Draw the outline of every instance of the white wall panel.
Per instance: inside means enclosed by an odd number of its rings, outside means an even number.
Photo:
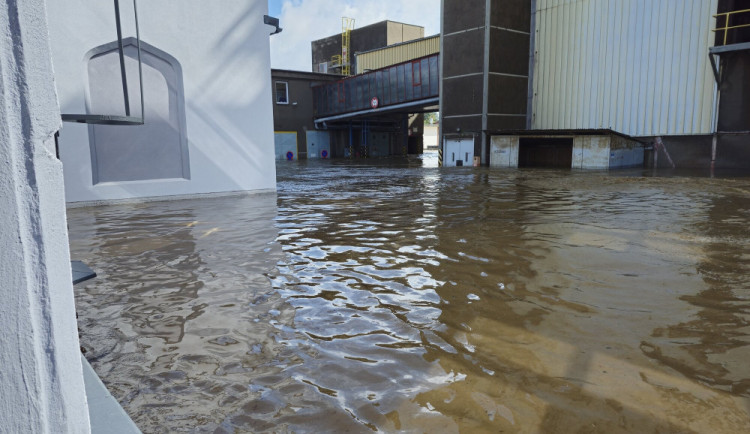
[[[203,0],[138,1],[140,37],[161,59],[174,58],[183,72],[185,131],[188,151],[182,154],[189,157],[189,176],[145,180],[131,175],[112,182],[94,182],[90,135],[88,125],[67,123],[63,126],[59,139],[61,161],[63,161],[67,202],[96,202],[161,196],[188,196],[239,191],[275,192],[272,86],[270,72],[269,26],[263,24],[263,15],[268,13],[268,2],[264,0],[223,0],[217,3]],[[88,58],[91,52],[116,40],[114,12],[111,0],[56,0],[47,2],[55,80],[62,113],[124,114],[122,113],[95,113],[91,104]],[[123,37],[135,37],[134,13],[132,1],[121,1]],[[119,142],[134,139],[133,128],[147,128],[158,116],[147,116],[153,108],[146,107],[146,127],[129,127],[102,126],[101,128],[118,128],[123,137]],[[144,90],[151,92],[156,89],[147,82],[153,78],[160,78],[147,73],[144,64]],[[122,90],[119,86],[110,88],[113,101],[122,102]],[[145,96],[147,102],[163,101],[150,94]],[[139,169],[133,163],[126,170],[132,172]],[[159,136],[150,133],[149,141],[159,140]],[[173,98],[179,89],[171,89]],[[120,80],[117,72],[113,82]]]
[[[578,129],[609,128],[632,136],[711,134],[714,107],[715,87],[707,50],[712,46],[717,0],[538,0],[536,11],[533,117],[532,127],[536,129]]]

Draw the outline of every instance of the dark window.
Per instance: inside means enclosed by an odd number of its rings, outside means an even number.
[[[430,94],[436,96],[438,95],[439,79],[438,60],[438,56],[434,56],[429,59],[430,80]]]
[[[397,92],[396,101],[401,102],[406,100],[405,69],[404,64],[394,67],[397,71]]]
[[[288,104],[289,99],[288,98],[288,82],[275,82],[276,104]]]
[[[412,62],[412,85],[415,86],[420,86],[421,84],[421,65],[420,61],[416,61]]]
[[[520,138],[519,143],[519,167],[569,168],[572,166],[573,138]]]

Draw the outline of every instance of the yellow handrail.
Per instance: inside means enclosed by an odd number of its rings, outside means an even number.
[[[718,27],[718,23],[716,29],[712,29],[713,32],[724,31],[723,45],[727,45],[728,31],[730,30],[740,28],[750,27],[750,24],[745,24],[733,26],[729,26],[729,21],[732,15],[750,12],[750,9],[743,9],[745,10],[740,10],[722,13],[717,14],[712,16],[717,19],[722,16],[726,17],[725,18],[725,27]]]

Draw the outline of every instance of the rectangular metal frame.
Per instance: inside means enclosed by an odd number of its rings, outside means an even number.
[[[115,15],[118,49],[125,108],[125,116],[119,115],[89,114],[62,114],[62,121],[67,122],[94,124],[117,125],[143,125],[145,121],[142,65],[140,39],[137,6],[137,0],[133,0],[133,4],[135,19],[136,42],[138,57],[139,86],[140,92],[140,104],[141,108],[140,117],[131,115],[126,72],[121,23],[120,7],[119,0],[114,0]]]

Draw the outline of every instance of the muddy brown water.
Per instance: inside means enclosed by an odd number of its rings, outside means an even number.
[[[437,169],[417,158],[408,161],[291,163],[278,166],[278,196],[219,198],[68,210],[72,255],[89,263],[100,277],[76,288],[81,342],[93,367],[144,432],[706,432],[750,432],[750,177],[653,176],[648,171],[586,172],[543,170]]]

